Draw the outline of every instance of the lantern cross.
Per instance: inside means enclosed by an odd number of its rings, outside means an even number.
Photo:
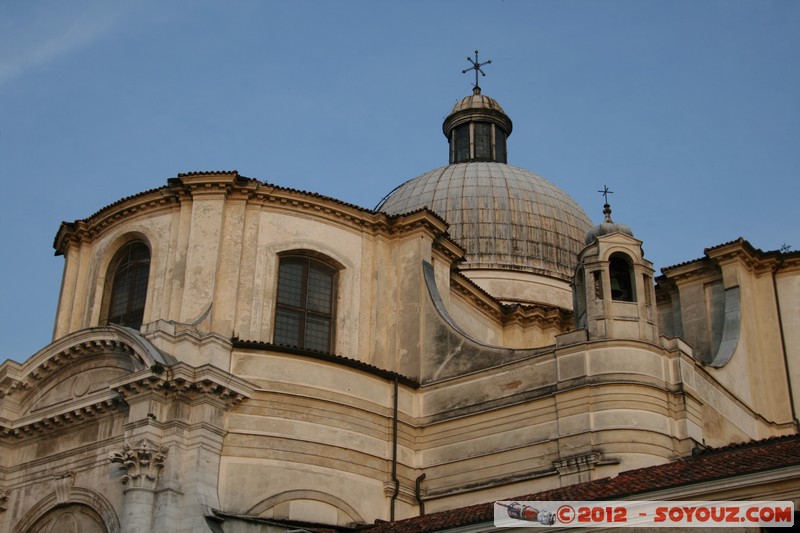
[[[475,53],[475,59],[467,57],[468,61],[473,65],[469,68],[462,70],[462,73],[466,73],[471,70],[475,70],[475,82],[474,86],[479,89],[478,82],[478,74],[485,76],[487,75],[482,71],[481,67],[492,62],[492,60],[488,60],[482,63],[478,62],[478,51],[476,48]]]

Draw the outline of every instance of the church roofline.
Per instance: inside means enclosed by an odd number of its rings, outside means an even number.
[[[340,223],[365,227],[376,233],[385,232],[391,234],[425,226],[434,237],[445,236],[450,244],[446,245],[440,242],[440,246],[453,260],[457,260],[465,254],[464,250],[447,235],[448,223],[439,215],[428,209],[420,209],[403,214],[393,215],[362,207],[320,194],[263,182],[242,176],[235,171],[209,171],[180,173],[176,177],[168,179],[166,185],[122,198],[100,209],[88,217],[70,222],[62,222],[54,239],[55,255],[64,255],[70,241],[81,241],[103,231],[105,227],[136,213],[157,209],[171,208],[180,203],[181,199],[206,190],[209,184],[228,194],[241,194],[257,202],[282,204],[311,209]]]
[[[241,340],[233,337],[233,349],[252,349],[262,351],[272,351],[325,361],[353,368],[392,381],[397,379],[399,383],[415,389],[419,388],[420,384],[414,380],[401,374],[355,359],[336,354],[306,349],[260,341]]]
[[[696,267],[700,267],[713,259],[718,259],[726,256],[737,255],[742,256],[750,264],[758,264],[763,267],[782,265],[787,260],[795,261],[800,259],[800,251],[783,252],[779,250],[765,251],[755,247],[742,237],[710,247],[704,249],[704,256],[673,265],[661,268],[662,274],[661,278],[674,276],[686,273]]]

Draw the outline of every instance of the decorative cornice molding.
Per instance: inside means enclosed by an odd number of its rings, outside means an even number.
[[[704,257],[661,269],[663,274],[659,279],[669,279],[679,283],[694,279],[700,279],[705,276],[718,273],[720,265],[737,261],[750,271],[757,274],[763,274],[788,269],[794,269],[800,266],[800,254],[796,252],[785,253],[778,251],[765,252],[752,246],[748,241],[740,237],[733,241],[708,248],[704,250]]]
[[[138,195],[122,199],[87,218],[71,222],[63,222],[60,227],[55,238],[54,245],[57,255],[63,255],[70,245],[79,245],[83,242],[90,241],[106,229],[116,224],[120,221],[145,212],[155,212],[159,210],[170,209],[179,204],[180,196],[162,187],[162,188],[144,192]]]
[[[475,307],[491,318],[498,321],[504,326],[515,324],[525,327],[535,325],[544,328],[551,327],[560,331],[564,332],[573,326],[573,315],[571,311],[557,307],[541,305],[503,305],[471,280],[459,272],[453,272],[450,279],[450,286],[453,291],[465,298]]]
[[[252,395],[253,389],[247,382],[211,365],[205,365],[198,368],[194,368],[184,363],[179,363],[160,369],[151,369],[143,371],[110,382],[110,388],[127,401],[143,393],[155,392],[174,393],[189,397],[213,396],[223,401],[227,407],[239,403]]]
[[[46,379],[66,366],[74,364],[82,359],[104,354],[111,355],[121,355],[132,358],[135,366],[142,368],[157,363],[164,365],[174,362],[174,358],[163,355],[136,330],[113,325],[81,330],[61,338],[41,350],[23,365],[3,363],[0,368],[3,372],[0,376],[0,399],[16,393],[31,391],[37,387]]]
[[[444,244],[440,243],[436,246],[455,260],[464,254],[457,244],[449,239],[446,222],[430,210],[424,209],[401,215],[390,215],[373,211],[323,195],[268,184],[241,176],[235,171],[221,172],[196,172],[180,174],[175,178],[170,178],[167,185],[124,198],[107,206],[85,219],[62,223],[54,242],[56,254],[65,254],[69,246],[90,242],[107,229],[128,218],[145,212],[152,213],[175,208],[197,196],[210,194],[221,195],[262,208],[273,207],[303,212],[374,235],[401,236],[421,229],[427,232],[434,238],[444,238],[450,242]]]
[[[22,380],[20,384],[23,390],[29,390],[50,375],[56,372],[61,368],[75,361],[84,357],[96,355],[101,353],[133,354],[134,350],[129,344],[121,340],[113,339],[98,339],[78,343],[56,353],[30,371]]]
[[[55,414],[42,415],[35,417],[27,417],[12,425],[0,426],[0,437],[15,437],[19,439],[45,434],[82,421],[89,418],[94,418],[103,414],[116,411],[121,407],[122,403],[118,397],[112,397],[81,406],[73,406],[64,412]]]

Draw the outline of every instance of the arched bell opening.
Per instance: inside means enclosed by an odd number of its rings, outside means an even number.
[[[633,275],[633,265],[630,257],[626,254],[620,252],[616,252],[609,257],[609,270],[611,297],[613,301],[636,302],[635,285]]]

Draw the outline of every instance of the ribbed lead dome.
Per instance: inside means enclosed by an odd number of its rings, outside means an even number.
[[[593,227],[590,219],[577,203],[562,190],[547,180],[521,168],[495,162],[467,162],[454,164],[430,171],[401,185],[387,197],[378,209],[389,214],[402,214],[426,207],[443,217],[450,225],[449,231],[454,240],[466,248],[466,258],[462,268],[499,269],[517,270],[550,276],[564,280],[571,280],[577,261],[577,256],[584,246],[584,236]]]

